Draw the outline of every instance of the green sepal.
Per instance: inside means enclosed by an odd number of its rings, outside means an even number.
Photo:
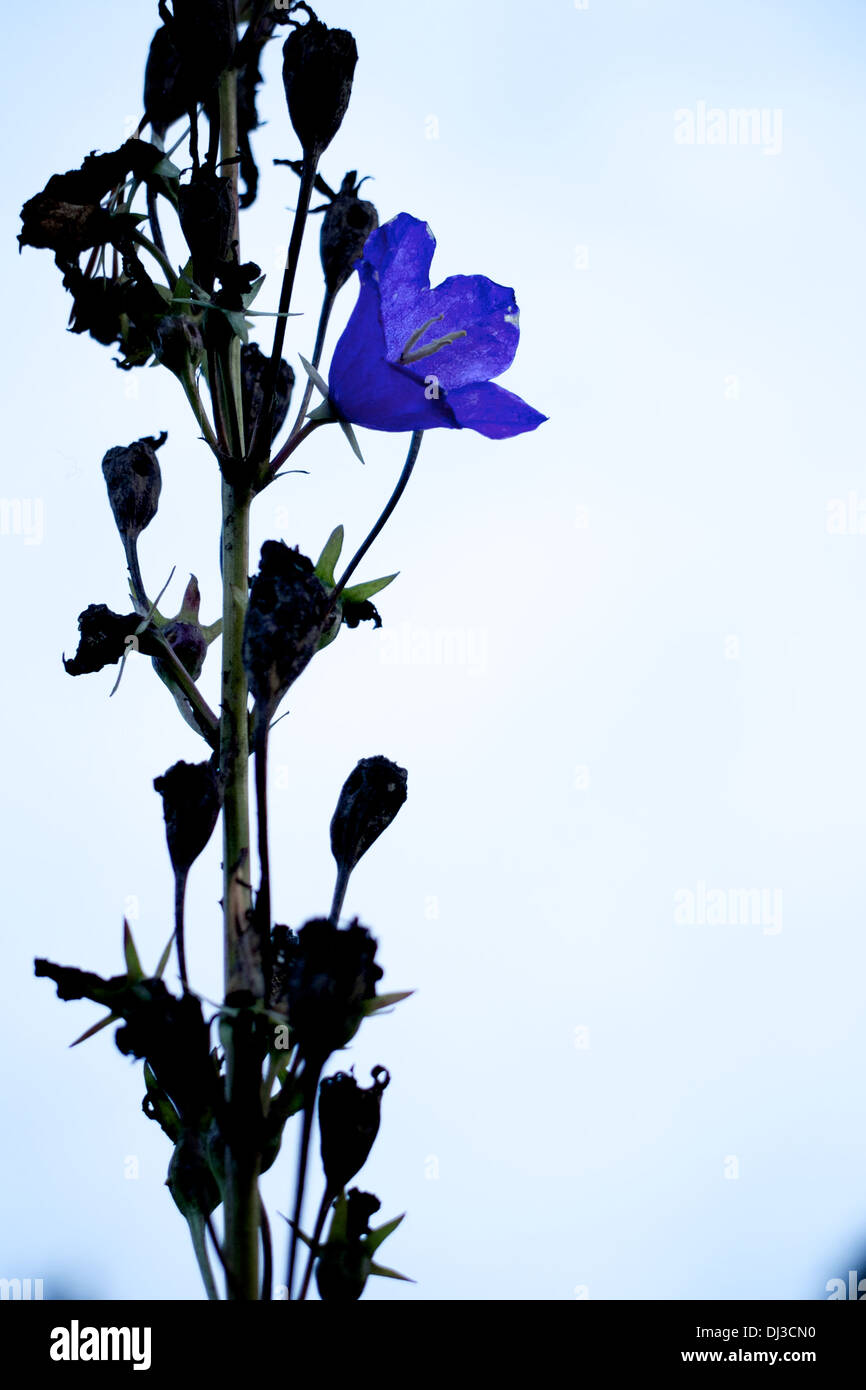
[[[368,1017],[382,1010],[393,1006],[414,994],[414,990],[395,992],[379,995],[362,1003],[362,1013]]]
[[[89,1028],[68,1046],[72,1047],[76,1046],[88,1039],[115,1022],[120,1021],[122,1015],[112,1013]]]
[[[344,528],[341,523],[332,532],[325,544],[316,564],[314,572],[321,582],[331,589],[335,583],[335,568],[341,554],[344,540]]]
[[[137,982],[145,978],[128,920],[124,919],[123,941],[125,962],[126,961],[129,982]]]
[[[343,589],[342,600],[347,603],[362,603],[383,590],[398,577],[399,571],[394,574],[378,579],[360,583]]]
[[[379,1265],[375,1262],[371,1262],[369,1268],[369,1274],[409,1282],[416,1283],[416,1281],[389,1268]]]
[[[382,1244],[404,1220],[405,1213],[398,1217],[369,1232],[363,1239],[366,1254],[371,1257]]]
[[[251,283],[250,289],[241,296],[244,307],[249,308],[256,298],[266,278],[264,274]]]

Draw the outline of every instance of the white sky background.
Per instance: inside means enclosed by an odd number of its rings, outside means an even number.
[[[863,12],[854,4],[624,0],[440,3],[332,0],[319,13],[354,30],[361,53],[350,114],[321,167],[332,184],[357,167],[383,220],[404,209],[429,221],[439,241],[432,277],[481,272],[517,290],[523,340],[505,384],[552,418],[538,432],[502,444],[443,429],[427,435],[409,492],[361,576],[402,572],[381,600],[385,632],[344,631],[297,684],[271,747],[275,912],[294,925],[328,908],[333,876],[327,826],[341,783],[359,757],[382,752],[409,768],[409,803],[356,873],[345,908],[376,930],[388,988],[418,988],[393,1015],[369,1022],[339,1065],[391,1067],[380,1138],[358,1182],[407,1220],[382,1253],[418,1285],[372,1282],[368,1298],[489,1299],[816,1297],[866,1249],[863,1070],[866,627],[866,535],[827,531],[832,499],[863,500]],[[164,1188],[168,1141],[140,1112],[141,1068],[119,1055],[108,1031],[71,1053],[66,1045],[99,1015],[32,977],[32,956],[118,973],[125,909],[146,964],[154,964],[171,930],[171,878],[154,775],[203,749],[144,660],[133,662],[111,702],[112,671],[71,681],[59,662],[76,648],[76,615],[91,601],[124,609],[125,571],[99,465],[106,448],[167,428],[160,513],[140,543],[145,580],[155,592],[176,564],[170,612],[194,569],[208,622],[218,614],[218,479],[173,380],[160,371],[117,372],[108,349],[64,332],[68,306],[49,252],[15,251],[19,204],[94,148],[115,148],[135,117],[156,5],[52,2],[37,30],[16,13],[7,17],[3,496],[42,503],[45,537],[0,536],[0,581],[5,600],[5,940],[0,1013],[4,1142],[0,1156],[0,1275],[43,1277],[54,1296],[197,1298],[200,1284],[183,1224]],[[283,479],[256,504],[254,542],[276,535],[314,555],[340,521],[354,550],[393,486],[409,439],[361,432],[365,470],[330,429],[296,457],[311,476]],[[263,180],[241,249],[271,273],[258,308],[274,308],[297,181],[270,158],[296,155],[272,44],[256,145]],[[677,144],[674,112],[699,105],[782,111],[782,150]],[[187,943],[194,982],[212,999],[221,985],[217,838],[191,873]],[[676,894],[709,888],[781,890],[782,929],[676,922]],[[308,241],[287,346],[309,355],[320,299],[316,228]],[[275,1231],[289,1202],[295,1137],[264,1184]],[[433,665],[417,656],[445,630],[470,656]],[[212,651],[202,684],[216,705],[219,661]],[[354,304],[354,284],[342,294],[336,331]]]

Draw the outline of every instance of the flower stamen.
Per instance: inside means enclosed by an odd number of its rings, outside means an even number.
[[[408,365],[436,353],[442,348],[467,335],[465,330],[457,330],[444,335],[423,347],[416,348],[416,345],[433,324],[442,320],[444,315],[440,314],[428,320],[410,336],[400,355],[399,362]]]

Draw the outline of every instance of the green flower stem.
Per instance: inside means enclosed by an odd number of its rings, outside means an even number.
[[[219,1296],[207,1252],[206,1239],[206,1223],[200,1215],[187,1217],[189,1229],[196,1258],[207,1296],[209,1301],[219,1301]]]
[[[155,258],[162,268],[167,280],[168,287],[173,293],[177,280],[177,273],[166,255],[149,239],[143,234],[136,230],[133,234],[133,240]]]
[[[219,454],[219,445],[212,426],[205,411],[199,392],[192,369],[188,364],[184,371],[178,378],[194,415],[211,450],[217,455]]]
[[[270,940],[271,920],[267,786],[267,759],[270,723],[270,712],[258,705],[256,713],[254,745],[257,838],[260,870],[260,885],[256,900],[255,913],[259,943],[266,985],[270,983]]]
[[[409,452],[396,486],[378,520],[350,562],[336,586],[331,596],[332,609],[357,568],[383,529],[395,509],[407,486],[417,460],[424,432],[416,431],[412,436]]]
[[[217,718],[204,699],[192,678],[172,648],[157,627],[151,625],[150,632],[160,649],[159,659],[188,702],[199,731],[213,750],[218,746],[219,724]]]
[[[223,610],[220,768],[224,793],[223,823],[225,988],[227,1001],[237,994],[261,998],[262,980],[245,949],[251,909],[249,880],[248,689],[242,658],[243,625],[248,600],[250,495],[247,489],[222,480],[222,554]],[[225,1028],[227,1125],[224,1251],[227,1269],[227,1297],[237,1301],[258,1301],[260,1292],[259,1267],[260,1203],[258,1185],[260,1159],[250,1122],[250,1108],[260,1110],[261,1069],[255,1048],[254,1028],[243,1015]],[[229,70],[219,78],[221,159],[233,160],[237,150],[237,73]],[[233,240],[237,238],[237,164],[227,164],[234,187],[235,225]]]

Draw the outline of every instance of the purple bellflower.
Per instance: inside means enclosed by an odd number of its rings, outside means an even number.
[[[428,224],[403,212],[370,234],[357,267],[361,284],[359,299],[331,360],[330,400],[345,422],[382,431],[419,431],[437,427],[473,429],[492,439],[506,438],[534,429],[547,418],[517,396],[492,382],[512,364],[519,340],[519,314],[513,291],[479,275],[450,277],[431,290],[429,272],[436,243]]]

